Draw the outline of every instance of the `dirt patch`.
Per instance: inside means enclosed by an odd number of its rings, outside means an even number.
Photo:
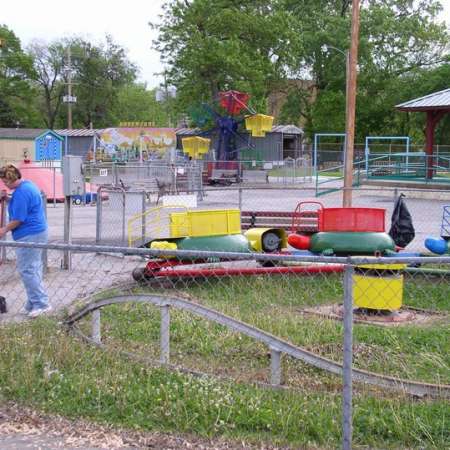
[[[429,324],[436,322],[441,321],[448,316],[444,313],[425,310],[404,306],[400,310],[391,312],[385,311],[372,311],[357,309],[354,310],[353,319],[354,323],[360,323],[383,326],[396,326],[416,324],[418,325]],[[337,320],[342,320],[344,313],[342,304],[332,304],[330,305],[320,305],[316,307],[312,307],[299,310],[302,314],[310,315]]]
[[[226,450],[230,449],[245,450],[255,449],[266,450],[276,450],[280,447],[264,446],[256,446],[242,442],[229,442],[219,439],[211,440],[179,436],[156,432],[139,432],[120,429],[105,425],[94,424],[83,420],[71,420],[58,416],[49,415],[12,403],[0,404],[0,449],[7,450],[43,449],[49,450],[56,449],[150,449],[172,450],[179,449],[213,450]]]

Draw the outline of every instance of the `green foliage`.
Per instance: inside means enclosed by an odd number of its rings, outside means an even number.
[[[38,94],[36,100],[37,107],[41,115],[43,123],[46,127],[51,129],[55,128],[55,122],[62,106],[62,98],[65,91],[64,64],[65,44],[62,42],[54,42],[48,45],[42,42],[34,41],[29,45],[28,52],[33,61],[34,68],[36,75],[34,78],[33,83]]]
[[[167,83],[177,88],[177,97],[157,104],[145,87],[136,82],[137,68],[128,59],[124,49],[107,35],[104,43],[98,45],[78,36],[49,43],[33,42],[25,55],[14,32],[4,26],[0,27],[0,37],[7,43],[0,50],[0,126],[15,126],[18,121],[24,126],[67,127],[67,109],[61,99],[67,92],[67,49],[72,49],[73,93],[78,101],[73,110],[73,127],[108,127],[127,120],[151,121],[158,125],[175,124],[177,118],[187,115],[192,106],[215,102],[218,91],[230,89],[251,93],[250,106],[258,112],[267,112],[270,94],[277,92],[286,95],[277,122],[301,124],[309,137],[318,132],[343,132],[345,123],[346,51],[350,45],[351,2],[347,0],[189,0],[167,0],[164,5],[162,17],[150,25],[159,31],[153,46],[160,52]],[[368,0],[361,3],[357,93],[356,140],[361,142],[366,135],[409,135],[415,144],[424,142],[424,113],[409,114],[395,111],[395,104],[447,88],[450,74],[448,29],[437,20],[442,0]],[[450,139],[450,116],[440,122],[436,135],[436,143],[448,143]]]
[[[163,61],[168,65],[168,81],[177,87],[179,95],[179,102],[187,107],[191,103],[209,102],[215,98],[220,90],[234,89],[251,92],[253,104],[259,106],[258,102],[266,99],[268,94],[279,79],[285,77],[286,63],[299,37],[292,32],[291,16],[278,7],[279,2],[267,0],[247,1],[197,0],[192,2],[172,1],[167,2],[161,24],[155,26],[159,31],[159,36],[154,45],[161,53]]]
[[[22,50],[20,41],[13,32],[5,26],[0,26],[0,39],[2,42],[0,49],[0,127],[33,126],[40,125],[34,110],[33,100],[35,94],[29,81],[35,76],[33,68],[32,59]]]
[[[75,56],[74,63],[74,74],[73,78],[76,85],[74,92],[77,97],[77,104],[74,110],[74,118],[75,126],[86,127],[92,123],[97,127],[105,127],[117,125],[116,118],[120,113],[118,99],[120,90],[135,81],[137,69],[127,58],[125,50],[113,41],[111,36],[106,36],[106,44],[98,46],[79,38],[72,42],[72,51]]]
[[[312,0],[300,2],[293,0],[238,2],[231,0],[196,0],[189,2],[173,0],[166,3],[161,23],[152,25],[160,32],[155,44],[168,66],[169,81],[177,86],[180,104],[186,109],[189,105],[212,101],[219,90],[236,89],[250,93],[259,111],[264,112],[268,94],[275,90],[287,94],[279,118],[280,123],[302,123],[309,137],[315,132],[343,132],[345,125],[345,103],[346,63],[344,53],[349,47],[351,2],[340,0]],[[423,140],[423,115],[418,114],[413,118],[394,110],[395,104],[441,89],[447,72],[445,60],[449,38],[445,25],[437,23],[437,16],[441,9],[441,3],[436,0],[369,0],[361,5],[356,127],[357,141],[368,135],[410,135],[416,143]],[[437,142],[449,139],[445,120],[437,131]],[[339,49],[322,50],[324,44]],[[292,85],[292,80],[303,81]]]
[[[145,84],[135,83],[123,86],[118,92],[117,105],[114,122],[117,123],[127,121],[138,121],[151,122],[158,127],[164,127],[169,123],[168,110],[165,103],[160,103],[155,100],[155,89],[150,90],[146,88]]]
[[[113,42],[112,38],[107,36],[105,45],[96,46],[80,38],[61,39],[48,44],[36,41],[31,44],[28,51],[34,63],[35,76],[33,81],[38,93],[36,103],[46,127],[51,128],[67,128],[67,110],[63,102],[63,96],[68,93],[67,88],[69,76],[69,49],[71,57],[70,64],[72,69],[70,74],[72,79],[72,95],[77,97],[77,102],[73,107],[73,128],[80,128],[89,127],[91,123],[97,127],[111,126],[118,106],[117,99],[119,90],[124,86],[134,82],[136,75],[136,67],[128,61],[124,49]]]

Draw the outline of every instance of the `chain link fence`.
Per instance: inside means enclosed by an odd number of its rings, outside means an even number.
[[[201,162],[193,161],[185,161],[172,164],[162,161],[149,161],[141,164],[135,163],[86,163],[84,166],[84,172],[86,179],[95,184],[102,186],[108,186],[121,187],[125,189],[140,189],[150,191],[164,190],[166,192],[202,192],[202,166]]]
[[[148,249],[126,247],[0,242],[5,257],[1,260],[0,275],[1,295],[6,298],[7,312],[0,315],[3,349],[0,386],[8,386],[8,392],[30,392],[51,407],[75,396],[78,410],[89,407],[94,398],[132,423],[147,415],[190,433],[204,431],[224,436],[230,428],[241,437],[253,429],[265,443],[280,443],[288,448],[312,446],[327,448],[362,446],[374,448],[448,448],[448,400],[450,396],[449,300],[450,257],[423,257],[395,258],[316,256],[263,254],[250,249],[249,240],[237,233],[232,251],[212,251],[215,242],[203,245],[203,250],[181,250],[171,247]],[[68,335],[61,334],[60,325],[39,327],[45,318],[29,322],[29,332],[24,329],[26,293],[15,266],[16,247],[40,248],[47,254],[44,281],[53,310],[49,315],[72,332]],[[104,356],[93,356],[88,343],[104,348]],[[62,269],[65,255],[70,254],[70,270]],[[156,389],[145,387],[152,378],[159,380]],[[176,383],[170,373],[178,374]],[[26,353],[16,353],[24,346]]]
[[[263,254],[264,248],[286,246],[282,234],[269,236],[238,233],[254,226],[292,230],[298,202],[318,202],[326,208],[342,206],[342,191],[316,198],[314,187],[260,186],[207,187],[202,194],[116,187],[100,187],[96,204],[73,205],[72,241],[91,245],[62,245],[63,206],[47,209],[52,244],[22,244],[0,240],[0,295],[5,298],[7,312],[0,314],[3,348],[0,386],[3,392],[30,392],[54,406],[77,398],[81,409],[91,410],[92,395],[86,393],[86,385],[102,405],[110,398],[112,385],[116,396],[107,407],[132,424],[151,413],[135,399],[137,394],[155,407],[151,415],[175,430],[223,435],[232,428],[240,437],[255,429],[259,440],[281,443],[289,448],[314,446],[328,448],[362,446],[373,448],[447,448],[450,444],[448,399],[450,395],[449,300],[450,256],[435,257],[423,246],[426,236],[442,236],[446,208],[450,200],[446,191],[371,187],[353,189],[353,206],[385,208],[385,228],[387,232],[396,199],[403,192],[415,229],[415,238],[406,248],[408,257],[398,253],[388,257],[306,255],[289,247],[291,254]],[[27,295],[16,267],[16,247],[42,248],[44,284],[48,292],[56,324],[39,328],[40,319],[31,323],[23,312]],[[181,218],[174,229],[168,214],[184,215],[189,211],[226,213],[227,220],[219,221],[233,227],[228,210],[236,212],[239,229],[222,236],[193,236]],[[92,351],[85,342],[104,348],[106,356],[79,357]],[[155,377],[159,390],[137,388]],[[156,238],[160,242],[152,249],[138,247]],[[2,201],[0,226],[6,222],[6,203]],[[168,382],[174,372],[183,378],[176,386]],[[62,336],[60,323],[73,333]],[[212,216],[201,223],[206,227],[215,222]],[[17,347],[27,356],[17,358]],[[45,381],[36,384],[39,375]]]
[[[242,222],[249,222],[248,217],[253,214],[272,213],[272,217],[254,221],[257,226],[280,226],[289,232],[292,226],[292,217],[299,202],[319,202],[326,208],[342,206],[342,191],[338,191],[316,198],[315,189],[311,187],[295,188],[266,187],[262,188],[238,186],[205,189],[200,200],[181,194],[163,194],[158,200],[158,192],[124,190],[119,188],[103,188],[99,196],[103,201],[97,203],[96,208],[82,207],[76,208],[74,214],[76,223],[79,215],[79,225],[74,225],[74,234],[81,236],[77,241],[111,245],[127,245],[127,232],[130,220],[138,220],[138,216],[148,215],[163,205],[177,205],[192,209],[209,210],[240,209]],[[385,209],[385,231],[389,231],[395,202],[400,194],[405,194],[405,203],[411,215],[415,233],[414,239],[404,250],[420,253],[427,252],[424,244],[426,237],[440,237],[444,207],[450,204],[450,194],[446,191],[398,188],[362,187],[352,189],[352,206],[357,207],[372,207]],[[142,229],[145,237],[145,221],[142,216]],[[285,217],[280,216],[274,213],[284,213]],[[51,209],[48,214],[53,215]]]

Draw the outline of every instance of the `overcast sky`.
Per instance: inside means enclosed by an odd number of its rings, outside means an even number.
[[[154,74],[162,71],[163,67],[160,62],[158,53],[150,49],[152,40],[156,37],[155,32],[148,26],[148,22],[156,20],[164,0],[127,0],[119,2],[104,0],[77,0],[73,2],[67,1],[41,0],[1,0],[0,13],[0,23],[8,26],[21,40],[23,48],[33,39],[44,39],[46,42],[66,36],[79,35],[97,43],[105,42],[104,36],[108,33],[112,35],[115,42],[128,50],[128,58],[139,66],[141,73],[141,81],[147,81],[149,87],[156,87],[162,79]]]
[[[156,20],[164,0],[127,0],[120,2],[116,2],[105,0],[78,0],[74,2],[66,2],[51,0],[2,0],[0,8],[0,23],[8,26],[21,40],[23,48],[33,39],[43,39],[48,42],[66,36],[80,35],[96,43],[104,42],[105,33],[111,34],[115,42],[127,49],[130,60],[137,64],[141,71],[141,80],[146,81],[149,87],[156,87],[163,80],[155,74],[162,71],[163,67],[159,59],[159,54],[151,49],[151,42],[156,36],[148,25],[149,21]],[[446,10],[441,17],[450,24],[450,0],[440,0]]]

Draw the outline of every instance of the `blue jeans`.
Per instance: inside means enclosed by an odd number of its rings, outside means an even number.
[[[46,307],[49,301],[47,293],[43,285],[42,249],[38,248],[16,248],[17,264],[17,269],[20,275],[27,294],[27,302],[24,308],[29,311]],[[48,232],[46,231],[36,234],[24,236],[16,241],[18,242],[48,243]]]

